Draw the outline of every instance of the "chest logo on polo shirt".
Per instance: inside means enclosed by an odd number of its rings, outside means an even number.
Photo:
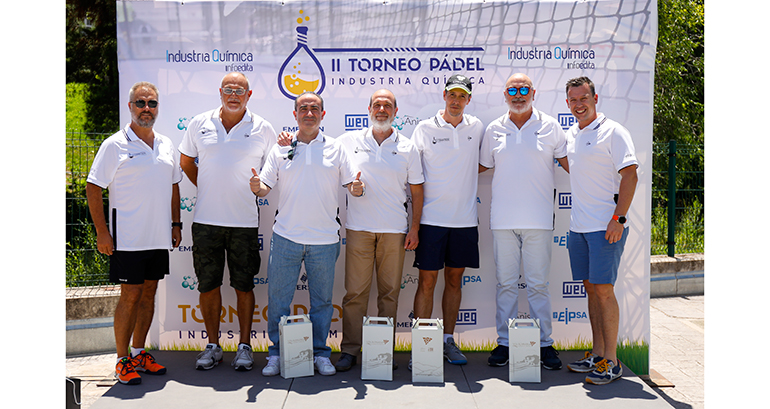
[[[439,138],[433,137],[432,142],[434,144],[436,144],[440,142],[449,142],[450,140],[450,138]]]
[[[392,155],[398,155],[398,151],[392,151]]]
[[[128,158],[131,159],[137,156],[147,155],[146,154],[146,152],[142,152],[132,153],[129,152],[128,154]]]
[[[354,153],[370,153],[373,152],[369,149],[368,148],[356,147]]]
[[[472,140],[473,138],[474,137],[470,135],[466,138],[469,140]]]

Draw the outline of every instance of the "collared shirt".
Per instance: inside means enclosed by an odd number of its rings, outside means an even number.
[[[424,180],[419,153],[413,142],[394,129],[391,135],[379,145],[375,139],[370,128],[346,133],[337,138],[345,147],[355,170],[362,172],[361,179],[365,183],[366,194],[361,197],[352,197],[348,191],[346,222],[346,229],[379,233],[406,233],[408,230],[406,205],[407,201],[407,184],[422,184]]]
[[[340,224],[339,215],[340,187],[354,182],[356,175],[343,146],[333,138],[326,137],[319,131],[317,137],[307,144],[295,140],[292,146],[281,146],[276,144],[270,152],[260,175],[261,181],[272,189],[277,189],[279,197],[278,208],[272,232],[297,243],[308,245],[332,244],[338,242]]]
[[[605,230],[614,213],[615,207],[614,195],[618,193],[621,179],[619,171],[625,167],[638,164],[632,139],[627,129],[600,113],[593,122],[581,130],[576,122],[567,132],[568,142],[568,156],[570,172],[570,181],[572,192],[572,206],[570,224],[570,229],[576,232],[585,233]]]
[[[124,129],[112,135],[102,143],[91,167],[87,181],[109,191],[109,213],[108,218],[116,250],[125,251],[134,251],[172,248],[171,233],[171,209],[172,185],[181,182],[182,176],[178,153],[170,139],[155,131],[152,149],[135,134],[128,124]]]
[[[261,169],[267,154],[276,141],[276,134],[271,124],[247,109],[242,120],[227,132],[220,119],[220,108],[195,116],[190,122],[178,150],[184,155],[197,158],[198,171],[197,182],[197,196],[194,211],[194,222],[225,227],[258,227],[259,223],[257,204],[249,186],[249,180],[252,176],[251,168]]]
[[[492,229],[553,229],[554,177],[555,159],[566,157],[567,141],[559,123],[553,118],[533,108],[533,113],[520,130],[511,120],[508,112],[490,123],[485,132],[480,153],[480,165],[494,169],[491,188],[491,202],[490,225]]]
[[[425,179],[424,188],[424,203],[421,223],[431,225],[445,227],[478,227],[477,200],[479,150],[484,130],[482,122],[476,117],[464,113],[462,122],[456,127],[444,121],[441,109],[434,117],[421,121],[416,127],[411,137],[421,154]]]

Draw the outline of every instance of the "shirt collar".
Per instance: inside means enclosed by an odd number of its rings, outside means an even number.
[[[438,127],[443,127],[448,125],[454,127],[446,121],[444,120],[443,115],[443,109],[439,110],[434,118],[435,122]],[[468,120],[466,114],[463,114],[461,124],[466,125],[468,125]]]
[[[534,106],[532,109],[532,113],[530,117],[521,128],[522,129],[526,128],[530,123],[539,122],[541,121],[542,115],[540,111],[539,112]],[[505,123],[509,125],[514,128],[518,128],[513,122],[510,118],[510,111],[506,111],[505,118]]]

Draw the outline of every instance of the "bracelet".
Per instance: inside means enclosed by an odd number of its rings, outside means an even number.
[[[179,227],[181,230],[183,227],[183,223],[181,222],[172,222],[172,228],[175,227]]]

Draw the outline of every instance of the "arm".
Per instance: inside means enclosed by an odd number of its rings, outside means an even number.
[[[489,169],[491,169],[479,164],[478,167],[478,173],[482,173]]]
[[[414,250],[419,244],[418,234],[420,225],[424,197],[423,190],[423,184],[417,184],[415,185],[409,184],[412,201],[412,223],[405,240],[405,249],[410,250]]]
[[[190,181],[197,187],[197,182],[198,168],[195,162],[195,158],[188,156],[184,154],[180,154],[180,165],[182,169],[187,176]]]
[[[562,158],[556,158],[556,159],[558,162],[567,173],[569,173],[569,166],[568,157],[566,156]]]
[[[614,215],[626,215],[634,195],[638,180],[637,171],[637,165],[631,165],[620,170],[621,180],[619,188],[618,199],[614,213]],[[610,220],[607,227],[605,238],[612,244],[620,240],[623,232],[624,226],[614,220]]]
[[[343,187],[346,187],[352,196],[357,197],[362,197],[365,193],[365,185],[360,179],[361,173],[360,170],[357,174],[356,179],[352,182]]]
[[[177,223],[181,221],[180,208],[180,193],[178,183],[174,183],[172,187],[171,214],[173,223]],[[182,240],[182,228],[179,226],[173,226],[172,229],[172,246],[175,248],[179,246]]]
[[[253,174],[249,181],[251,191],[258,197],[263,197],[267,195],[272,189],[262,182],[255,168],[251,168]]]
[[[113,243],[113,239],[110,233],[107,225],[103,207],[102,188],[89,182],[86,187],[86,192],[88,205],[91,216],[94,223],[97,235],[97,250],[101,253],[107,255],[112,255],[114,248]]]

